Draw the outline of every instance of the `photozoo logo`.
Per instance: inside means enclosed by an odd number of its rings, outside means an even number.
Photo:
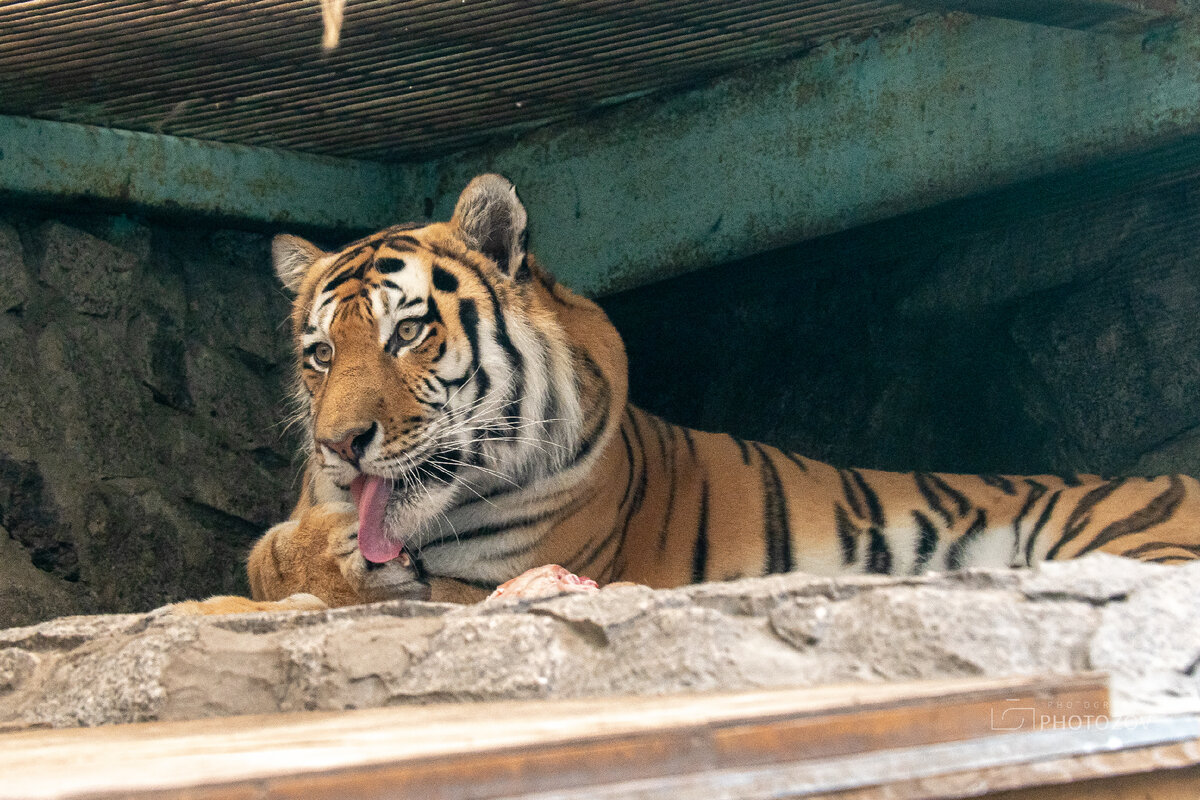
[[[995,731],[1030,731],[1060,729],[1077,730],[1087,728],[1104,730],[1113,724],[1107,700],[1076,700],[1058,699],[1038,701],[1027,698],[1011,698],[991,707],[991,729]]]

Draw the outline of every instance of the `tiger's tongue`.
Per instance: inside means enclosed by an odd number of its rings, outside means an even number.
[[[386,537],[383,527],[384,514],[390,493],[390,481],[376,476],[360,475],[351,483],[351,493],[358,507],[359,519],[358,544],[361,553],[366,560],[375,563],[385,563],[397,557],[402,549],[402,543],[392,541]]]

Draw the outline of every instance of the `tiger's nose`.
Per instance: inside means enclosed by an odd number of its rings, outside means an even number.
[[[321,440],[320,444],[331,450],[344,460],[356,466],[374,437],[378,424],[373,422],[369,427],[356,429],[349,432],[341,438],[336,440]]]

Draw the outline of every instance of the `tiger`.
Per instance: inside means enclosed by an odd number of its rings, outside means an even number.
[[[466,603],[486,598],[498,585],[542,564],[558,564],[601,585],[628,582],[658,588],[779,573],[910,575],[975,567],[1025,567],[1100,551],[1168,565],[1200,557],[1200,483],[1185,475],[1107,479],[1092,475],[977,475],[842,468],[762,443],[674,425],[628,402],[628,364],[621,337],[598,304],[562,286],[527,250],[528,215],[511,181],[491,173],[472,179],[458,199],[450,221],[391,226],[331,254],[298,237],[280,234],[271,244],[275,272],[295,298],[291,318],[298,371],[296,398],[306,433],[307,457],[300,499],[289,520],[268,530],[249,553],[248,570],[253,600],[219,597],[198,605],[200,613],[347,605],[399,597]]]

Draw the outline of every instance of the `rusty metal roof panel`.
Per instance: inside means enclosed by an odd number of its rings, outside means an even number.
[[[496,135],[527,129],[633,96],[686,85],[763,60],[786,57],[842,35],[889,26],[916,13],[887,0],[739,0],[678,0],[668,3],[637,0],[440,0],[421,2],[348,0],[339,48],[327,54],[321,50],[321,14],[318,0],[12,0],[0,3],[0,113],[365,159],[403,160],[456,150]]]

